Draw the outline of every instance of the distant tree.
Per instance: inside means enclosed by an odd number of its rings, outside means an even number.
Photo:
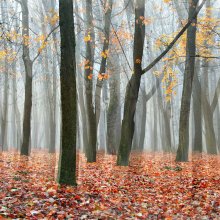
[[[8,149],[8,137],[7,139],[8,131],[8,123],[7,121],[9,120],[8,116],[9,104],[8,106],[9,98],[9,89],[10,85],[9,84],[9,66],[7,61],[7,57],[5,55],[4,60],[4,96],[3,101],[4,99],[5,107],[1,110],[3,111],[1,123],[1,132],[2,140],[0,140],[0,146],[2,146],[2,150],[7,151]],[[5,2],[1,1],[1,12],[2,20],[8,23],[7,27],[8,25],[9,27],[9,22],[8,13],[7,14],[8,7],[7,2]],[[5,40],[3,43],[3,47],[4,51],[7,51],[7,43]]]
[[[77,95],[76,88],[76,74],[75,51],[75,36],[74,29],[73,6],[73,0],[59,0],[59,12],[60,18],[59,22],[60,26],[61,44],[61,64],[60,68],[61,86],[61,95],[62,117],[62,142],[59,161],[58,176],[58,182],[62,184],[76,185],[76,142],[77,104],[76,99]]]
[[[115,53],[116,54],[111,54],[111,58],[109,58],[109,69],[111,73],[110,72],[109,83],[109,87],[110,99],[107,114],[107,153],[110,154],[115,155],[117,152],[119,144],[120,139],[121,123],[121,113],[120,92],[120,87],[121,79],[120,74],[121,68],[119,60],[119,56]]]

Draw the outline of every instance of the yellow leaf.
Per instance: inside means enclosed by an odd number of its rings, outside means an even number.
[[[91,80],[93,76],[91,73],[88,77],[88,79],[90,79]]]
[[[87,42],[91,41],[91,37],[89,33],[88,35],[84,37],[84,41]]]

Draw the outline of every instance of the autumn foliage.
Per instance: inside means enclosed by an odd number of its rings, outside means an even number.
[[[84,155],[78,153],[78,187],[59,186],[55,181],[57,155],[50,155],[44,152],[35,152],[30,158],[22,157],[16,153],[3,153],[0,157],[0,219],[9,218],[43,219],[41,218],[54,219],[139,219],[220,219],[220,173],[219,169],[220,163],[220,158],[217,156],[208,156],[204,154],[199,154],[191,157],[191,162],[187,163],[174,163],[174,155],[158,153],[145,154],[133,153],[130,166],[128,167],[119,167],[115,166],[116,160],[115,156],[104,155],[99,153],[97,162],[87,164]]]

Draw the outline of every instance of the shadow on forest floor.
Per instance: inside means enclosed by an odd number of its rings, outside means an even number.
[[[57,160],[58,156],[54,154],[50,155],[45,152],[35,152],[29,158],[23,157],[16,153],[4,153],[0,154],[0,218],[15,218],[38,219],[46,218],[53,219],[162,219],[220,219],[220,157],[203,154],[192,155],[190,163],[174,163],[175,154],[151,153],[140,154],[138,153],[133,153],[131,159],[130,167],[115,167],[116,157],[99,153],[96,163],[87,164],[83,154],[78,154],[77,172],[78,178],[78,187],[59,186],[55,181]]]

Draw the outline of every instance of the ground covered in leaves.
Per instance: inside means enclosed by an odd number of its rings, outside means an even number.
[[[36,219],[144,219],[220,219],[220,160],[219,156],[210,156],[203,154],[198,154],[190,158],[191,162],[185,163],[174,163],[175,155],[158,153],[141,155],[136,152],[132,156],[130,167],[115,167],[116,157],[106,155],[99,153],[97,163],[87,164],[83,154],[78,155],[78,188],[63,186],[59,186],[55,181],[57,161],[58,155],[52,155],[42,152],[34,152],[29,158],[23,157],[15,153],[6,153],[0,154],[0,219],[16,219],[14,218]]]

